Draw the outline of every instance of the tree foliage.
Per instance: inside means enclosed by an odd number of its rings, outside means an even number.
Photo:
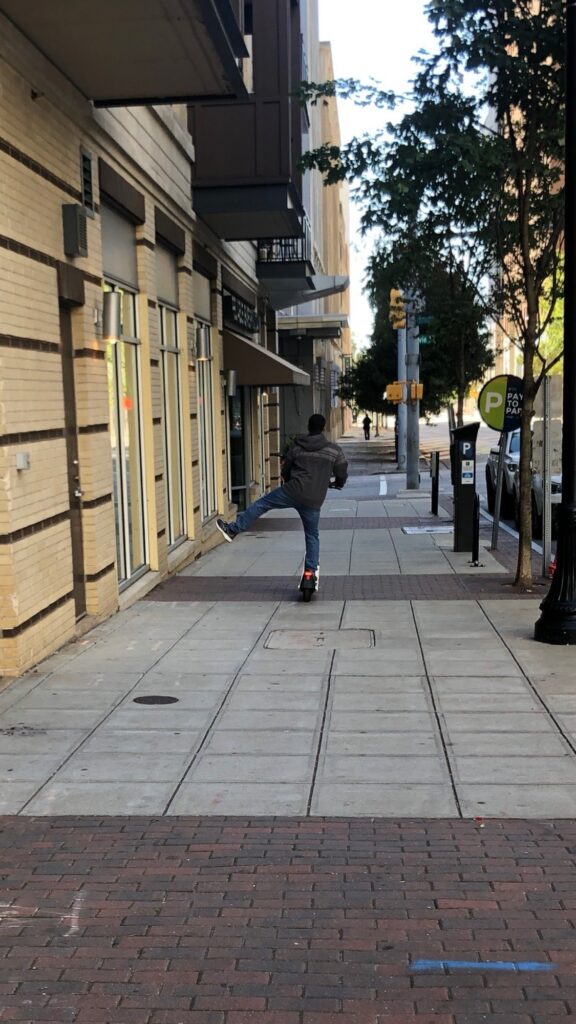
[[[483,311],[476,298],[466,287],[466,282],[448,274],[444,267],[427,268],[426,279],[421,278],[421,302],[425,315],[420,318],[421,350],[420,379],[424,386],[424,396],[420,406],[423,417],[438,413],[447,405],[457,400],[460,409],[469,386],[480,379],[493,362]],[[389,320],[389,297],[391,288],[398,285],[398,268],[382,263],[376,255],[370,263],[369,290],[375,314],[371,344],[341,381],[339,395],[351,406],[391,414],[395,411],[394,404],[383,400],[383,393],[388,383],[398,379],[397,350],[397,333]]]
[[[463,404],[470,386],[481,379],[494,362],[494,357],[484,311],[475,291],[457,266],[446,267],[440,263],[428,263],[425,253],[418,254],[413,247],[405,251],[402,258],[394,261],[383,248],[370,260],[368,278],[370,295],[375,309],[382,312],[377,320],[388,316],[390,285],[412,291],[417,298],[415,305],[419,312],[416,316],[420,335],[420,378],[424,386],[424,397],[421,407],[423,414],[438,413],[445,406],[457,402],[458,422],[462,422]]]
[[[328,145],[306,156],[307,165],[321,168],[327,184],[347,177],[363,207],[363,228],[379,228],[386,261],[406,260],[407,250],[443,268],[476,295],[483,309],[522,352],[524,387],[520,465],[520,537],[517,583],[531,585],[531,509],[530,429],[537,386],[561,354],[551,354],[546,338],[561,291],[560,263],[563,238],[564,197],[563,184],[565,25],[564,0],[428,0],[426,9],[436,38],[437,53],[419,55],[411,96],[412,110],[371,138],[353,139],[340,149]],[[366,102],[375,99],[375,90],[345,83],[343,92]],[[377,98],[379,105],[393,104],[395,98],[381,91]],[[316,96],[328,87],[338,92],[338,84],[320,85]],[[412,263],[413,280],[418,279],[418,263]]]

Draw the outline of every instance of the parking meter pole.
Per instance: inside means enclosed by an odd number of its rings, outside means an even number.
[[[543,527],[542,535],[543,541],[542,576],[546,577],[551,560],[552,531],[551,474],[551,413],[550,380],[546,374],[543,381],[543,466],[543,501],[542,505]]]
[[[500,439],[497,473],[497,477],[494,514],[491,545],[492,550],[496,550],[498,546],[498,541],[502,495],[503,485],[504,461],[506,446],[507,434],[502,432]]]
[[[410,398],[408,393],[407,416],[407,442],[406,446],[407,466],[406,485],[408,489],[418,490],[420,483],[419,465],[420,461],[419,432],[419,400]],[[419,382],[419,338],[415,320],[415,302],[413,300],[407,303],[406,360],[406,370],[407,388],[410,389],[410,382]]]
[[[480,423],[474,423],[453,430],[454,444],[454,552],[473,552],[474,522],[474,511],[476,491],[476,441]]]
[[[406,437],[407,415],[407,404],[403,401],[398,404],[397,409],[398,434],[397,437],[397,467],[399,471],[405,472],[406,468]],[[403,382],[406,378],[406,328],[398,329],[397,336],[397,364],[398,380]]]

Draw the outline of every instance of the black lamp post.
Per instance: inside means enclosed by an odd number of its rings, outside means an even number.
[[[565,247],[563,429],[562,450],[562,500],[559,509],[556,569],[549,592],[541,605],[541,615],[535,626],[535,640],[551,644],[576,644],[576,0],[567,0],[566,49],[566,86],[565,193]]]

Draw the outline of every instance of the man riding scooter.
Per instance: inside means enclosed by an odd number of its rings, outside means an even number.
[[[327,439],[323,432],[326,421],[322,414],[313,414],[308,421],[308,433],[298,436],[284,458],[282,469],[282,485],[259,498],[236,518],[235,522],[227,523],[222,519],[217,519],[216,525],[227,541],[231,542],[238,534],[248,529],[260,516],[273,509],[294,508],[300,516],[304,529],[306,549],[304,572],[300,588],[305,599],[317,589],[319,558],[319,526],[320,512],[333,476],[335,488],[343,488],[347,478],[347,462],[340,447]]]

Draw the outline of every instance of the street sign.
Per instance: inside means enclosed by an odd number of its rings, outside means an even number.
[[[478,409],[481,417],[491,429],[507,433],[520,427],[523,401],[523,382],[519,377],[508,375],[499,375],[486,383],[480,393],[478,400]]]

